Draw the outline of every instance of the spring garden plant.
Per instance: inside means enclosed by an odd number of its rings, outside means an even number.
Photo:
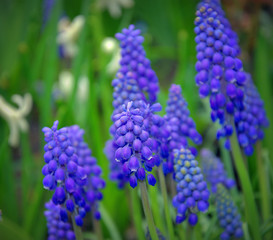
[[[261,142],[266,137],[265,130],[269,125],[264,103],[250,74],[244,70],[238,38],[227,18],[219,0],[201,0],[196,7],[194,26],[196,50],[195,81],[200,99],[209,98],[210,118],[205,120],[213,125],[213,136],[211,141],[217,144],[222,153],[217,152],[202,135],[198,124],[186,99],[187,93],[183,88],[183,84],[169,84],[168,99],[164,102],[161,97],[162,92],[161,83],[146,53],[144,36],[138,26],[129,25],[114,36],[120,45],[111,61],[119,59],[118,69],[112,79],[112,90],[105,93],[105,101],[97,111],[112,117],[107,120],[110,126],[108,140],[98,143],[90,132],[98,136],[100,123],[94,110],[96,101],[94,97],[96,85],[87,85],[85,101],[78,101],[77,86],[82,73],[76,69],[81,65],[85,51],[77,45],[77,41],[83,43],[83,39],[90,34],[87,26],[94,18],[86,19],[87,13],[77,17],[68,24],[65,15],[59,21],[59,33],[55,32],[57,39],[54,45],[64,69],[71,74],[74,86],[67,97],[61,100],[69,107],[58,110],[54,122],[48,115],[49,107],[41,114],[44,119],[42,131],[44,138],[44,163],[40,174],[39,191],[45,196],[36,198],[44,205],[44,219],[48,230],[45,234],[48,240],[58,240],[109,239],[105,232],[106,227],[110,235],[110,239],[122,239],[114,221],[104,207],[111,201],[111,191],[117,191],[121,194],[120,201],[114,206],[119,212],[122,207],[128,211],[133,227],[132,239],[170,239],[219,239],[223,240],[236,239],[271,239],[273,233],[261,225],[260,218],[270,226],[270,204],[273,200],[268,197],[266,185],[268,180],[263,175],[264,165],[261,152]],[[60,4],[53,1],[44,1],[43,30],[45,32],[52,27],[51,18],[57,20],[60,12]],[[260,194],[257,202],[247,162],[247,157],[253,157],[255,148],[257,149],[257,162]],[[77,125],[64,123],[85,106],[88,113],[79,113],[78,118],[93,120],[89,130],[79,126],[86,126],[86,122],[82,119]],[[31,226],[38,206],[34,206],[25,224],[26,231],[31,231]],[[38,105],[42,106],[50,97],[50,91]],[[99,90],[106,83],[102,81],[97,84]],[[8,114],[4,104],[0,112]],[[89,146],[91,141],[95,147],[92,152]],[[5,224],[5,209],[0,204],[3,214]],[[96,63],[97,64],[106,67],[108,62]],[[27,206],[25,197],[21,206]],[[103,112],[106,105],[108,110],[107,114]],[[57,59],[52,59],[52,67]]]

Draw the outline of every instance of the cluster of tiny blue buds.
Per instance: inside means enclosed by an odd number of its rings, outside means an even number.
[[[179,149],[183,147],[188,148],[192,151],[193,155],[197,155],[197,150],[193,147],[189,147],[188,140],[189,139],[195,144],[200,145],[202,142],[202,137],[196,129],[196,126],[193,120],[189,115],[190,113],[188,109],[187,104],[182,95],[182,91],[179,85],[172,84],[169,90],[169,96],[166,109],[164,131],[166,131],[170,134],[165,134],[168,138],[162,143],[161,150],[161,156],[169,161],[163,163],[163,170],[165,174],[172,172],[173,166],[173,158],[172,153],[174,149]]]
[[[129,102],[126,107],[124,104],[124,110],[122,113],[114,115],[113,120],[115,121],[114,125],[116,129],[114,137],[115,145],[119,147],[115,150],[115,160],[122,163],[122,168],[123,174],[129,178],[130,186],[133,188],[137,186],[137,180],[143,181],[146,177],[146,171],[151,172],[154,166],[160,164],[159,156],[156,155],[158,148],[158,143],[151,133],[151,129],[158,124],[158,118],[152,118],[152,111],[153,112],[159,110],[159,104],[155,104],[150,107],[149,106],[143,107],[144,111],[137,108],[133,108],[132,102]],[[147,176],[148,183],[153,186],[155,185],[156,181],[155,177],[150,172]]]
[[[79,157],[77,162],[78,166],[83,167],[87,176],[86,181],[76,182],[82,187],[78,190],[80,195],[84,196],[84,200],[88,203],[84,207],[86,211],[92,210],[94,216],[98,221],[100,218],[100,213],[98,209],[98,201],[102,200],[103,196],[101,191],[105,186],[105,181],[101,177],[102,172],[101,168],[97,164],[96,158],[92,157],[92,151],[84,141],[83,136],[85,131],[79,128],[81,127],[75,125],[68,128],[68,135],[73,147],[74,147],[76,155]],[[80,210],[83,216],[83,209]]]
[[[114,110],[113,115],[114,115],[123,111],[122,105],[123,107],[124,103],[126,105],[131,101],[133,102],[133,106],[138,108],[139,106],[140,108],[141,101],[145,100],[145,96],[141,92],[136,80],[136,74],[131,71],[130,71],[126,73],[121,73],[120,71],[116,74],[116,78],[112,81],[112,86],[114,87],[113,98],[114,98],[113,103]]]
[[[190,225],[194,226],[198,221],[197,211],[205,212],[209,206],[209,202],[208,202],[210,194],[209,190],[207,188],[207,183],[203,180],[203,176],[197,162],[192,154],[190,150],[183,148],[179,150],[174,150],[175,162],[174,168],[175,172],[175,180],[177,183],[177,195],[173,199],[173,206],[177,209],[177,213],[176,222],[181,224],[188,216],[188,221]]]
[[[264,104],[258,92],[258,91],[253,82],[250,74],[247,74],[247,81],[244,90],[245,95],[244,100],[244,107],[243,111],[239,111],[235,112],[234,119],[237,133],[238,137],[238,141],[241,147],[244,151],[246,155],[252,155],[254,150],[253,146],[258,140],[262,140],[264,137],[264,133],[263,128],[267,128],[269,124],[264,107]]]
[[[234,113],[243,109],[243,104],[244,94],[243,87],[246,82],[246,75],[243,69],[243,65],[241,61],[238,57],[240,53],[240,49],[237,41],[237,37],[236,33],[232,31],[231,27],[228,21],[225,17],[224,11],[221,8],[220,0],[204,0],[199,3],[195,21],[195,29],[196,36],[195,40],[197,44],[196,48],[197,52],[197,59],[196,68],[197,72],[196,79],[196,83],[199,88],[199,94],[202,99],[210,95],[211,117],[212,121],[220,120],[219,121],[222,127],[217,134],[217,138],[224,137],[228,137],[232,135],[234,131],[232,124]],[[227,140],[226,146],[228,149],[229,143]]]
[[[75,235],[73,231],[72,232],[71,224],[67,222],[63,222],[60,218],[60,210],[61,210],[60,206],[55,205],[52,201],[50,201],[45,204],[46,209],[47,209],[44,213],[45,216],[47,221],[48,235],[48,240],[75,240]]]
[[[222,184],[228,189],[232,188],[235,184],[234,180],[227,177],[227,174],[224,168],[224,166],[220,159],[215,156],[209,149],[202,149],[200,154],[201,158],[202,167],[202,171],[207,182],[211,185],[211,189],[214,194],[217,190],[217,186],[220,182]]]
[[[220,235],[221,240],[226,240],[233,239],[234,236],[236,239],[244,237],[243,236],[243,234],[241,218],[239,213],[238,212],[237,208],[232,200],[232,199],[227,190],[222,184],[218,184],[217,188],[216,197],[216,204],[218,219],[221,227],[225,229],[221,236]]]
[[[120,67],[115,78],[112,82],[112,86],[114,87],[113,98],[113,104],[114,110],[112,116],[112,121],[116,122],[115,116],[122,113],[124,110],[124,104],[126,107],[129,103],[132,108],[141,110],[145,116],[146,122],[151,120],[151,118],[156,118],[153,114],[149,113],[149,109],[146,104],[154,104],[157,99],[157,94],[159,90],[158,81],[157,77],[154,71],[151,69],[150,62],[146,57],[145,51],[142,45],[144,38],[139,34],[142,33],[131,24],[128,29],[123,29],[121,33],[117,33],[116,37],[120,42],[121,54]],[[120,189],[130,180],[131,185],[135,187],[136,179],[127,172],[122,170],[123,166],[123,163],[117,162],[115,156],[110,152],[115,152],[119,151],[120,143],[114,140],[110,140],[105,147],[105,153],[110,162],[110,179],[117,182]],[[159,116],[160,121],[155,124],[146,123],[146,125],[150,125],[150,129],[145,129],[151,136],[158,135],[160,131],[156,128],[163,124]],[[113,137],[116,135],[117,128],[115,124],[110,127],[110,132]],[[151,179],[152,184],[155,180],[148,175],[148,179]],[[149,164],[144,169],[150,169]]]
[[[97,202],[102,199],[102,195],[100,191],[105,186],[105,182],[100,177],[101,171],[100,167],[96,165],[96,159],[91,156],[91,151],[83,140],[83,131],[77,126],[66,127],[58,130],[58,121],[55,121],[52,128],[47,127],[43,128],[46,144],[44,148],[45,152],[44,157],[45,163],[46,163],[42,170],[44,176],[43,183],[45,189],[54,191],[52,202],[60,207],[60,217],[63,222],[68,222],[68,212],[75,214],[75,221],[78,226],[83,226],[83,219],[88,211],[92,210],[95,218],[99,219],[100,215],[98,211]]]
[[[151,104],[156,102],[157,98],[157,94],[159,90],[158,79],[155,73],[151,67],[150,60],[146,58],[146,54],[144,49],[142,45],[144,38],[140,35],[141,31],[137,29],[135,29],[134,25],[130,25],[127,29],[123,29],[121,33],[117,33],[116,37],[120,42],[121,53],[120,68],[117,74],[122,74],[122,76],[136,80],[137,84],[140,89],[145,95],[143,95],[146,102]],[[127,76],[129,72],[130,76]]]

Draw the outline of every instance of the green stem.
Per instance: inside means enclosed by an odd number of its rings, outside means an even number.
[[[163,235],[166,235],[166,229],[165,227],[166,225],[163,218],[162,219],[162,214],[160,210],[161,210],[161,205],[158,197],[160,194],[159,195],[159,190],[158,188],[153,186],[149,186],[148,189],[149,194],[151,202],[152,202],[151,208],[152,212],[153,215],[155,220],[155,224],[160,231]]]
[[[265,170],[264,163],[262,157],[262,149],[261,142],[259,141],[257,141],[256,146],[256,154],[257,164],[259,179],[260,188],[261,196],[261,206],[263,218],[264,222],[265,221],[270,218],[271,209],[270,208],[270,200],[268,196],[267,185],[267,175],[265,174]]]
[[[141,181],[139,185],[140,185],[142,202],[144,211],[147,221],[150,234],[152,240],[159,240],[158,237],[155,226],[152,214],[149,203],[147,190],[146,186],[146,182],[145,181]]]
[[[132,211],[132,216],[134,223],[134,224],[137,234],[138,239],[145,239],[145,234],[142,227],[142,219],[141,208],[139,203],[139,199],[137,195],[137,191],[133,189],[129,189],[131,201],[132,208],[133,212]]]
[[[98,240],[104,240],[101,228],[101,224],[99,220],[98,220],[93,217],[93,225],[95,232],[96,235]]]
[[[166,185],[165,177],[163,171],[162,166],[161,164],[158,170],[159,180],[160,184],[161,192],[163,196],[164,206],[165,216],[167,224],[168,231],[169,237],[170,240],[174,240],[175,238],[174,234],[174,230],[172,221],[169,209],[168,198],[167,190]]]
[[[224,147],[224,141],[222,138],[220,141],[220,151],[225,168],[227,170],[228,176],[234,180],[236,179],[234,173],[232,164],[232,160],[228,150]],[[230,189],[232,196],[236,198],[236,202],[239,198],[239,197],[237,185],[236,185],[231,189]]]
[[[72,218],[73,228],[74,233],[76,238],[76,240],[83,240],[83,237],[81,228],[76,224],[75,219],[75,213],[73,213],[71,217]]]
[[[201,240],[202,238],[202,231],[200,222],[198,222],[194,228],[193,231],[194,235],[194,239],[197,240]]]
[[[235,165],[236,169],[238,173],[242,188],[244,197],[245,205],[246,219],[250,227],[250,230],[252,234],[253,238],[253,240],[261,240],[261,237],[259,231],[259,217],[256,204],[255,203],[254,196],[249,176],[245,166],[244,162],[239,145],[238,143],[236,134],[235,133],[230,137],[231,147],[232,151],[231,151]]]

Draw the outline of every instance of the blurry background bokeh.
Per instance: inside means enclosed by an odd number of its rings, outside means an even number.
[[[0,226],[0,239],[46,239],[46,222],[43,214],[44,204],[50,197],[50,193],[43,189],[41,169],[43,164],[44,142],[41,130],[43,126],[52,126],[54,120],[58,119],[61,126],[76,124],[85,129],[87,141],[103,170],[103,176],[107,182],[102,203],[102,220],[104,235],[113,239],[113,232],[117,231],[122,238],[133,239],[134,232],[130,218],[130,206],[126,196],[126,191],[119,190],[115,183],[111,183],[108,178],[108,161],[103,152],[105,142],[110,138],[108,130],[111,124],[112,104],[112,89],[111,82],[118,67],[119,55],[119,46],[113,35],[132,23],[143,32],[145,38],[144,47],[160,82],[159,101],[165,108],[168,90],[172,82],[180,85],[198,129],[204,138],[204,145],[208,147],[214,144],[214,129],[210,120],[208,102],[200,100],[195,82],[195,58],[194,25],[195,11],[198,0],[86,0],[0,0],[0,207],[4,221]],[[273,5],[271,0],[224,0],[223,6],[234,30],[238,33],[242,50],[241,56],[245,70],[251,73],[263,99],[271,125],[266,131],[263,156],[273,159],[272,137],[273,130]],[[255,169],[255,161],[249,159],[249,170],[253,186],[257,188],[257,175]],[[89,229],[88,222],[84,228]]]

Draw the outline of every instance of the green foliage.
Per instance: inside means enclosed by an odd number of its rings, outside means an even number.
[[[19,240],[46,239],[46,225],[43,213],[45,202],[50,198],[50,194],[42,188],[43,147],[44,143],[41,128],[45,126],[51,126],[54,120],[59,119],[61,126],[79,124],[86,131],[86,140],[103,170],[103,176],[106,181],[103,203],[101,207],[103,232],[106,237],[117,240],[125,238],[127,232],[135,226],[138,236],[143,236],[142,212],[132,216],[129,210],[139,211],[138,193],[130,194],[118,189],[116,185],[109,180],[109,170],[108,161],[103,152],[104,145],[109,138],[109,128],[111,124],[112,104],[112,92],[111,81],[115,76],[107,74],[106,67],[112,58],[101,50],[101,41],[107,37],[114,37],[115,33],[132,23],[144,27],[145,49],[160,82],[161,90],[159,101],[165,108],[168,88],[174,82],[181,85],[183,93],[198,129],[205,137],[204,145],[220,147],[222,156],[228,172],[229,176],[236,175],[229,155],[220,145],[215,144],[215,136],[206,104],[200,101],[194,79],[195,71],[194,15],[197,1],[161,0],[136,0],[132,8],[122,10],[122,15],[114,20],[107,11],[100,10],[97,6],[97,0],[84,0],[80,1],[62,0],[56,1],[49,20],[43,28],[42,19],[42,0],[17,0],[13,1],[5,0],[0,2],[0,94],[9,102],[13,94],[23,95],[28,92],[32,95],[34,104],[31,113],[27,118],[30,127],[28,132],[20,134],[20,145],[15,148],[9,146],[8,141],[9,131],[7,123],[0,117],[0,205],[3,221],[0,221],[0,238],[4,240]],[[254,80],[264,101],[271,125],[266,134],[261,157],[264,162],[263,166],[268,192],[262,190],[255,156],[248,159],[250,180],[248,187],[253,189],[259,211],[263,209],[265,217],[260,214],[258,220],[261,224],[260,234],[264,236],[273,236],[272,206],[264,208],[263,202],[272,205],[273,167],[273,150],[271,140],[272,134],[273,113],[271,104],[273,99],[272,77],[273,49],[272,39],[259,28],[254,34],[256,44],[253,49],[246,49],[255,53],[249,60],[254,69],[246,69],[254,75]],[[78,53],[68,65],[59,59],[56,37],[58,32],[58,22],[64,13],[71,19],[82,14],[86,21],[77,41]],[[219,239],[221,229],[216,225],[215,208],[212,202],[209,213],[203,217],[195,231],[185,227],[176,226],[175,232],[184,237],[189,231],[193,239]],[[54,93],[59,74],[65,68],[70,70],[74,78],[72,92],[67,99],[56,100]],[[163,203],[159,189],[148,189],[155,221],[162,234],[167,231],[163,217]],[[81,103],[77,98],[80,78],[84,75],[88,77],[89,85],[89,93],[86,102]],[[246,205],[241,205],[242,198],[240,189],[233,190],[232,194],[242,214]],[[91,221],[84,227],[86,239],[93,239]],[[242,215],[245,229],[250,228],[246,216]],[[175,215],[169,200],[171,216],[173,220]],[[132,198],[133,206],[128,202]],[[251,16],[255,20],[257,16]]]

